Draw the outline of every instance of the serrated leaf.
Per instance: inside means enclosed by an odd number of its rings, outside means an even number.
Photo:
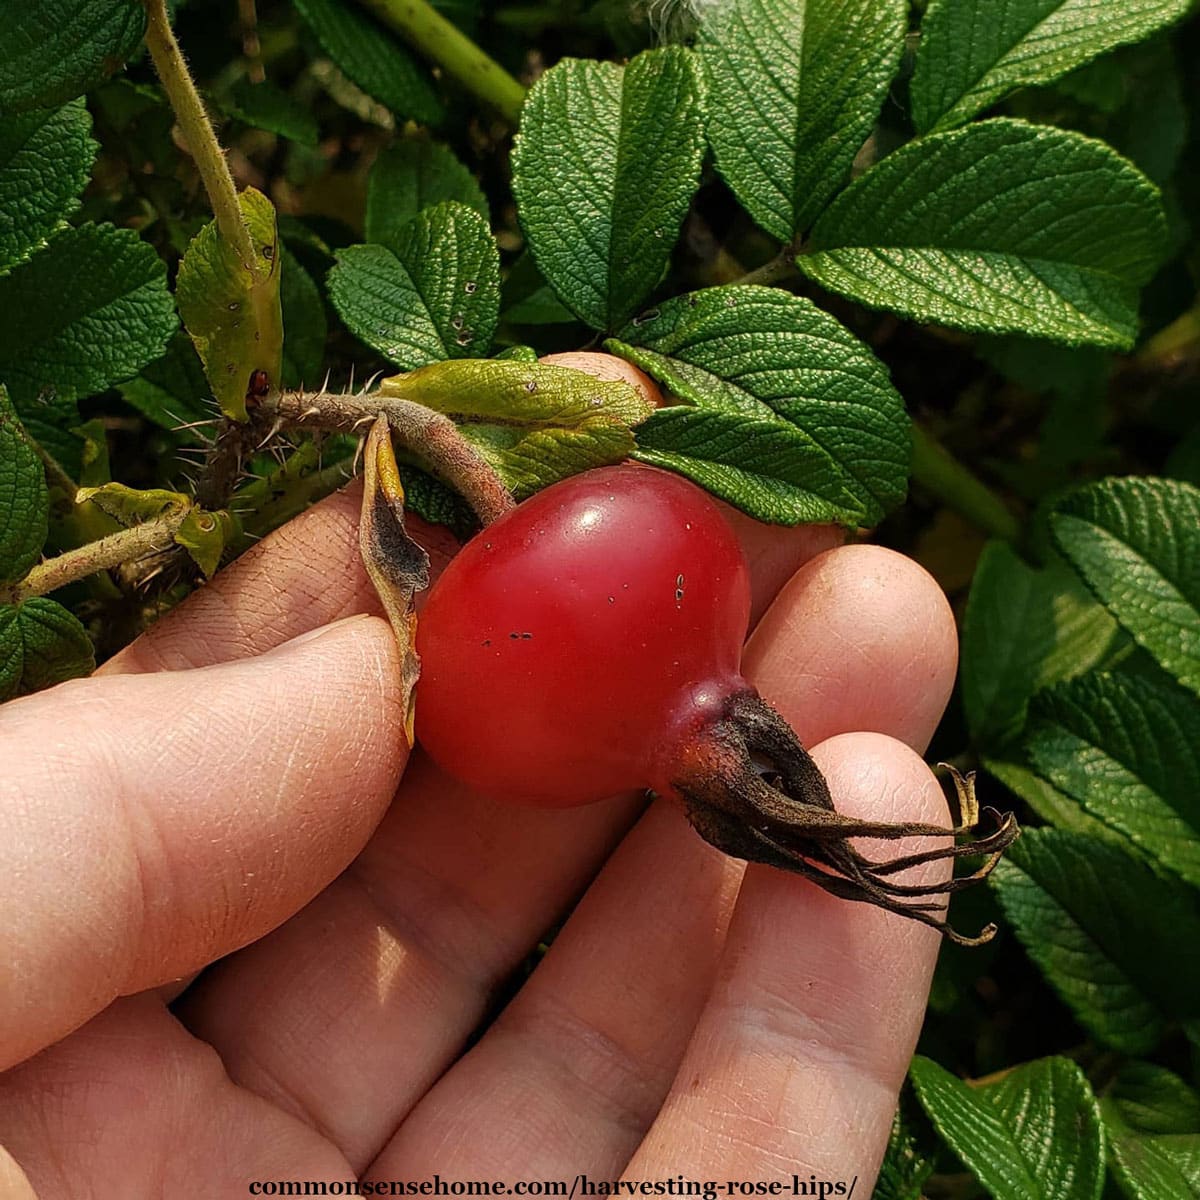
[[[93,647],[84,627],[69,611],[55,601],[37,596],[18,605],[0,605],[0,703],[15,696],[44,689],[67,679],[90,673],[95,664]]]
[[[1145,854],[1189,882],[1200,887],[1200,703],[1164,676],[1161,681],[1118,674],[1091,673],[1044,691],[1034,698],[1024,750],[1035,768],[1056,787],[1076,799],[1084,809],[1125,836]]]
[[[1082,673],[1109,660],[1122,639],[1116,623],[1060,561],[1041,568],[1028,567],[1006,543],[992,541],[984,548],[972,584],[962,628],[961,670],[963,703],[970,732],[976,743],[993,747],[1013,737],[1022,727],[1030,697],[1041,688]]]
[[[1200,489],[1175,480],[1130,477],[1107,479],[1084,487],[1060,502],[1049,521],[1056,546],[1131,636],[1157,659],[1163,667],[1193,691],[1200,691]]]
[[[0,377],[32,435],[57,456],[60,449],[47,438],[45,431],[58,429],[60,441],[79,420],[73,402],[128,378],[160,355],[178,324],[162,260],[132,230],[89,224],[59,232],[45,249],[0,279]]]
[[[372,166],[368,182],[365,224],[365,240],[396,250],[402,230],[421,212],[445,201],[457,201],[477,211],[486,221],[490,220],[488,204],[478,183],[470,172],[446,146],[429,139],[414,137],[394,143],[383,151]]]
[[[429,72],[393,34],[354,3],[343,0],[297,0],[295,5],[329,57],[360,88],[397,115],[435,125],[443,118],[444,110]]]
[[[1158,1043],[1169,1019],[1193,1017],[1200,1011],[1200,961],[1180,949],[1200,944],[1200,909],[1195,892],[1176,881],[1165,879],[1109,841],[1063,830],[1026,829],[990,877],[1003,909],[1030,957],[1085,1028],[1107,1045],[1128,1054],[1146,1053]]]
[[[1138,1062],[1125,1064],[1101,1105],[1113,1174],[1122,1191],[1132,1200],[1184,1200],[1200,1198],[1200,1096],[1179,1077],[1156,1065]]]
[[[178,330],[171,337],[164,355],[145,366],[137,376],[119,385],[122,397],[142,414],[164,429],[175,430],[181,425],[208,419],[215,421],[215,409],[208,404],[212,393],[193,342],[184,330]],[[191,432],[186,440],[200,441],[198,435]]]
[[[871,1200],[922,1200],[924,1183],[933,1172],[934,1164],[922,1154],[902,1117],[902,1108],[895,1115]]]
[[[690,53],[678,46],[638,54],[625,68],[602,62],[564,60],[545,73],[529,91],[513,150],[513,189],[521,225],[539,269],[569,309],[596,329],[615,329],[636,312],[661,279],[698,181],[704,151],[702,86]]]
[[[5,32],[0,44],[0,111],[10,114],[34,108],[56,106],[77,96],[96,83],[114,74],[140,44],[146,25],[146,11],[140,0],[23,0],[0,0],[0,28]]]
[[[417,215],[396,237],[395,252],[379,245],[358,245],[339,252],[329,278],[330,299],[349,329],[395,364],[410,369],[448,358],[464,358],[487,353],[498,317],[500,288],[498,249],[483,216],[458,202],[444,202]]]
[[[995,1081],[967,1085],[929,1058],[915,1057],[909,1072],[919,1099],[940,1134],[995,1200],[1044,1200],[1048,1197],[1069,1197],[1073,1200],[1098,1200],[1104,1180],[1103,1139],[1098,1105],[1085,1076],[1076,1064],[1060,1056],[1017,1065]]]
[[[295,256],[281,243],[280,296],[284,338],[282,353],[282,379],[284,387],[297,387],[305,384],[314,385],[322,375],[327,328],[324,305],[317,285]]]
[[[811,223],[843,181],[874,124],[899,63],[907,27],[907,0],[733,0],[705,7],[696,45],[708,87],[708,136],[719,171],[748,212],[763,229],[784,243]]]
[[[1055,787],[1035,772],[1028,764],[986,755],[981,762],[984,768],[1028,804],[1032,811],[1044,821],[1057,827],[1116,842],[1127,848],[1127,842],[1123,837],[1085,812],[1078,802]]]
[[[920,48],[911,87],[913,118],[919,131],[950,128],[964,123],[1017,88],[1048,83],[1117,46],[1141,40],[1186,14],[1190,0],[1122,0],[1118,3],[1097,5],[1096,0],[1011,0],[1005,4],[991,0],[930,0],[922,22]]]
[[[26,259],[48,238],[79,205],[79,196],[87,182],[97,146],[90,136],[91,120],[82,99],[55,110],[34,110],[23,114],[6,116],[0,123],[0,274]]]
[[[872,307],[888,309],[914,319],[983,332],[1022,333],[1059,342],[1129,348],[1136,334],[1138,288],[1150,279],[1166,251],[1166,227],[1158,191],[1137,169],[1102,143],[1067,131],[1004,118],[918,139],[880,161],[835,199],[813,228],[808,251],[796,261],[802,272],[826,287]]]
[[[269,81],[252,82],[248,79],[241,79],[233,87],[224,107],[230,115],[256,128],[280,135],[307,146],[316,146],[319,139],[319,129],[315,118],[308,107]]]
[[[48,528],[48,493],[44,469],[36,450],[25,433],[4,387],[0,384],[0,583],[20,581],[39,560]]]
[[[381,382],[380,393],[402,397],[451,416],[518,498],[591,467],[624,461],[635,448],[630,426],[642,421],[652,409],[637,390],[624,381],[602,380],[572,368],[515,359],[490,359],[439,363]]]
[[[246,420],[246,396],[251,375],[257,370],[265,371],[274,386],[280,385],[283,334],[280,294],[280,256],[274,208],[266,196],[249,187],[238,197],[256,256],[255,263],[243,264],[234,248],[221,237],[215,221],[206,224],[192,241],[180,264],[175,294],[183,322],[196,347],[210,385],[223,413],[234,420]]]
[[[639,458],[680,472],[762,520],[790,524],[805,521],[838,521],[848,524],[873,524],[904,497],[909,463],[908,421],[885,368],[860,340],[808,300],[771,288],[728,285],[676,297],[633,321],[605,346],[642,368],[693,407],[660,408],[638,431]]]

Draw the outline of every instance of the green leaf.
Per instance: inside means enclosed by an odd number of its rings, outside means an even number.
[[[894,1117],[885,1153],[871,1200],[922,1200],[924,1183],[934,1171],[934,1164],[921,1153],[902,1116],[903,1109],[899,1109]]]
[[[132,230],[90,224],[58,232],[47,248],[0,279],[0,375],[32,435],[54,452],[58,449],[43,436],[43,428],[64,430],[79,423],[72,403],[126,379],[162,354],[177,322],[162,260]]]
[[[112,482],[96,487],[79,489],[76,499],[78,503],[90,502],[126,529],[174,512],[178,513],[193,506],[191,499],[183,493],[162,489],[139,489],[117,482]]]
[[[1146,1053],[1157,1045],[1169,1019],[1194,1017],[1200,1010],[1200,960],[1181,949],[1200,944],[1200,908],[1194,891],[1175,881],[1163,878],[1111,842],[1064,830],[1027,829],[993,871],[992,881],[1003,909],[1030,957],[1085,1028],[1101,1041],[1127,1054]]]
[[[498,249],[483,216],[458,202],[445,202],[422,212],[397,235],[394,252],[380,245],[358,245],[339,252],[329,276],[329,297],[349,329],[395,364],[410,369],[448,358],[464,358],[487,353],[498,317],[500,286]]]
[[[859,340],[810,301],[776,289],[728,284],[675,298],[636,319],[605,347],[643,368],[692,407],[661,408],[638,430],[639,459],[678,471],[762,520],[790,524],[802,521],[840,521],[847,524],[874,524],[904,496],[909,462],[908,421],[885,368]]]
[[[1172,674],[1193,691],[1200,691],[1200,489],[1186,483],[1163,478],[1110,478],[1082,488],[1062,501],[1049,519],[1056,546],[1122,626]]]
[[[1118,674],[1092,673],[1040,693],[1034,700],[1025,751],[1035,768],[1052,784],[1077,800],[1086,811],[1129,838],[1141,851],[1192,884],[1200,886],[1200,703],[1164,676],[1161,681]]]
[[[255,83],[243,78],[234,85],[224,106],[227,113],[253,127],[277,134],[304,145],[317,146],[319,138],[318,123],[307,106],[270,82],[265,80]]]
[[[181,262],[176,287],[176,298],[181,316],[203,364],[210,385],[223,413],[235,420],[246,420],[246,394],[253,371],[264,370],[274,385],[280,382],[283,333],[280,297],[280,259],[274,207],[262,193],[248,187],[238,198],[258,260],[254,264],[242,264],[236,250],[221,237],[215,221],[206,224],[192,241]]]
[[[55,106],[72,99],[118,70],[140,44],[146,25],[146,11],[139,0],[22,0],[0,0],[0,28],[5,32],[0,44],[0,111],[8,114],[34,108]]]
[[[1126,349],[1137,331],[1138,288],[1150,279],[1165,253],[1166,227],[1158,191],[1138,170],[1104,144],[1064,130],[1000,118],[916,140],[883,159],[838,196],[814,226],[808,252],[797,260],[801,271],[819,283],[871,307],[889,309],[914,319],[982,332],[1023,333],[1071,345],[1087,343]]]
[[[1045,1200],[1049,1197],[1069,1197],[1073,1200],[1099,1200],[1104,1178],[1102,1127],[1097,1102],[1084,1074],[1076,1064],[1059,1056],[1018,1065],[993,1082],[968,1085],[928,1058],[916,1056],[909,1071],[920,1101],[941,1135],[995,1200]]]
[[[0,384],[0,583],[20,581],[39,560],[47,532],[48,514],[48,491],[42,462],[22,426],[4,387]]]
[[[83,100],[72,102],[56,110],[35,110],[0,120],[0,274],[26,259],[64,222],[64,218],[79,206],[79,196],[87,182],[97,146],[90,136],[91,121]]]
[[[437,124],[445,114],[429,72],[389,30],[371,17],[356,3],[345,0],[297,0],[295,5],[329,57],[356,84],[377,101],[399,116],[430,124]]]
[[[413,137],[394,143],[383,151],[372,166],[368,182],[365,224],[365,240],[396,250],[402,230],[421,212],[445,201],[457,201],[475,210],[486,220],[491,220],[487,202],[475,178],[447,147],[430,139]]]
[[[911,87],[913,118],[919,131],[940,130],[963,124],[1017,88],[1048,83],[1117,46],[1139,41],[1185,15],[1190,0],[1126,0],[1098,7],[1094,0],[1016,0],[1003,4],[993,0],[931,0],[922,22],[920,48]]]
[[[600,380],[584,372],[560,366],[512,359],[442,362],[382,382],[379,392],[408,399],[451,416],[519,498],[588,468],[625,460],[635,447],[630,427],[645,419],[651,408],[636,389],[624,381]]]
[[[578,319],[559,299],[555,291],[545,280],[530,253],[526,250],[512,265],[504,280],[502,292],[502,320],[509,323],[533,325],[573,323]]]
[[[280,295],[284,336],[282,366],[283,387],[297,387],[304,384],[315,385],[322,376],[327,328],[324,304],[316,284],[295,256],[281,242]]]
[[[0,703],[15,696],[44,689],[65,680],[90,673],[95,664],[93,647],[84,627],[68,610],[53,600],[37,596],[18,605],[0,605]]]
[[[564,60],[543,75],[528,93],[513,150],[513,189],[520,221],[538,267],[566,305],[584,321],[597,329],[615,329],[635,313],[661,279],[698,181],[704,150],[702,90],[691,54],[678,46],[638,54],[625,68],[602,62]]]
[[[1133,1200],[1195,1200],[1200,1197],[1200,1096],[1177,1076],[1159,1066],[1136,1062],[1124,1065],[1110,1092],[1101,1102],[1113,1173],[1122,1191]]]
[[[990,747],[1003,743],[1021,730],[1030,697],[1041,687],[1082,673],[1109,659],[1121,638],[1116,622],[1060,561],[1039,569],[1026,565],[1006,543],[992,541],[985,547],[974,576],[963,623],[961,661],[963,704],[973,741]]]
[[[186,550],[207,578],[211,577],[217,570],[226,547],[240,531],[236,521],[229,512],[211,512],[193,508],[174,535],[175,542]]]
[[[982,761],[984,768],[1028,804],[1032,811],[1044,821],[1057,827],[1112,841],[1128,849],[1126,839],[1085,812],[1078,802],[1056,788],[1034,771],[1028,764],[1018,761],[1015,753],[1012,759],[998,758],[986,754]]]
[[[208,419],[215,421],[215,409],[209,406],[211,390],[193,343],[184,330],[178,330],[171,337],[164,355],[149,364],[135,377],[119,385],[122,397],[138,411],[164,429],[175,430],[181,425]],[[192,433],[187,440],[199,441],[199,436]]]
[[[709,95],[708,135],[718,170],[756,223],[784,243],[808,226],[842,184],[860,147],[871,131],[900,61],[907,25],[907,0],[731,0],[704,8],[697,44]]]

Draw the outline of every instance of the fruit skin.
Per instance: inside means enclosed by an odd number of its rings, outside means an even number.
[[[494,797],[518,803],[562,807],[588,803],[630,788],[667,785],[659,775],[677,755],[679,739],[745,685],[737,671],[751,604],[748,569],[735,536],[714,502],[692,483],[654,468],[625,464],[584,472],[537,494],[475,537],[448,566],[428,596],[416,632],[423,670],[417,692],[417,738],[445,771]]]

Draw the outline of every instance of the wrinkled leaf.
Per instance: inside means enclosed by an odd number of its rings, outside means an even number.
[[[359,245],[339,252],[328,282],[331,301],[350,330],[397,365],[411,369],[448,358],[479,357],[488,350],[498,317],[500,291],[499,252],[485,220],[476,211],[456,202],[443,202],[412,219],[396,237],[395,252],[380,245]]]
[[[267,80],[256,83],[243,78],[233,86],[225,108],[230,115],[256,128],[280,135],[307,146],[317,146],[319,138],[319,131],[316,119],[306,105]]]
[[[1125,1064],[1101,1105],[1113,1174],[1122,1191],[1132,1200],[1195,1200],[1200,1197],[1200,1095],[1175,1074],[1150,1063],[1136,1062]]]
[[[17,695],[41,690],[68,679],[89,673],[95,666],[93,647],[84,627],[69,611],[55,601],[44,597],[35,597],[17,605],[0,604],[0,703]]]
[[[660,408],[638,431],[639,459],[680,472],[762,520],[791,524],[803,521],[839,521],[846,524],[874,524],[904,496],[909,462],[908,420],[884,367],[861,341],[809,301],[776,289],[730,285],[679,296],[637,318],[605,346],[642,368],[691,406]]]
[[[1139,41],[1182,16],[1188,10],[1188,0],[1127,0],[1099,5],[1091,0],[930,0],[922,22],[920,48],[911,87],[913,118],[919,131],[950,128],[964,123],[1017,88],[1047,83],[1119,45]]]
[[[708,135],[718,170],[758,225],[784,243],[808,226],[843,182],[858,151],[870,133],[899,64],[907,25],[906,0],[730,0],[705,7],[696,46],[708,86]]]
[[[20,581],[38,561],[47,534],[48,494],[44,469],[36,450],[28,439],[4,387],[0,384],[0,583]]]
[[[146,365],[137,376],[119,385],[122,397],[138,411],[164,429],[175,430],[182,425],[204,420],[216,421],[216,409],[211,404],[211,389],[193,343],[184,330],[178,330],[171,336],[165,355]],[[199,441],[198,434],[188,431],[186,440]]]
[[[246,396],[251,376],[257,370],[264,370],[273,385],[280,386],[283,333],[280,296],[280,261],[274,206],[265,196],[253,189],[246,189],[239,198],[257,261],[244,265],[233,247],[220,236],[215,220],[204,227],[191,242],[179,268],[176,297],[183,322],[195,345],[211,387],[224,414],[235,420],[246,420]]]
[[[1129,348],[1136,334],[1138,289],[1150,279],[1166,252],[1166,227],[1158,191],[1138,170],[1102,143],[1066,131],[1004,118],[917,139],[877,163],[836,198],[814,226],[807,252],[796,261],[804,273],[826,287],[872,307],[892,310],[912,319],[983,332],[1022,333],[1059,342]]]
[[[699,178],[704,149],[702,87],[690,53],[679,46],[641,53],[626,66],[566,59],[542,75],[528,94],[513,151],[513,190],[521,224],[539,269],[564,302],[580,319],[598,329],[616,329],[635,313],[662,277]]]
[[[1107,479],[1080,489],[1061,502],[1049,520],[1058,549],[1125,629],[1173,675],[1193,691],[1200,691],[1200,489],[1176,480],[1131,477]]]

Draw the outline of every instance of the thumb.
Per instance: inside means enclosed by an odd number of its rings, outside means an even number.
[[[340,873],[360,850],[386,809],[406,759],[395,647],[389,627],[377,617],[353,617],[307,634],[256,658],[180,672],[91,678],[10,703],[0,710],[0,989],[0,1070],[63,1036],[118,997],[175,979],[261,936],[290,916]]]

